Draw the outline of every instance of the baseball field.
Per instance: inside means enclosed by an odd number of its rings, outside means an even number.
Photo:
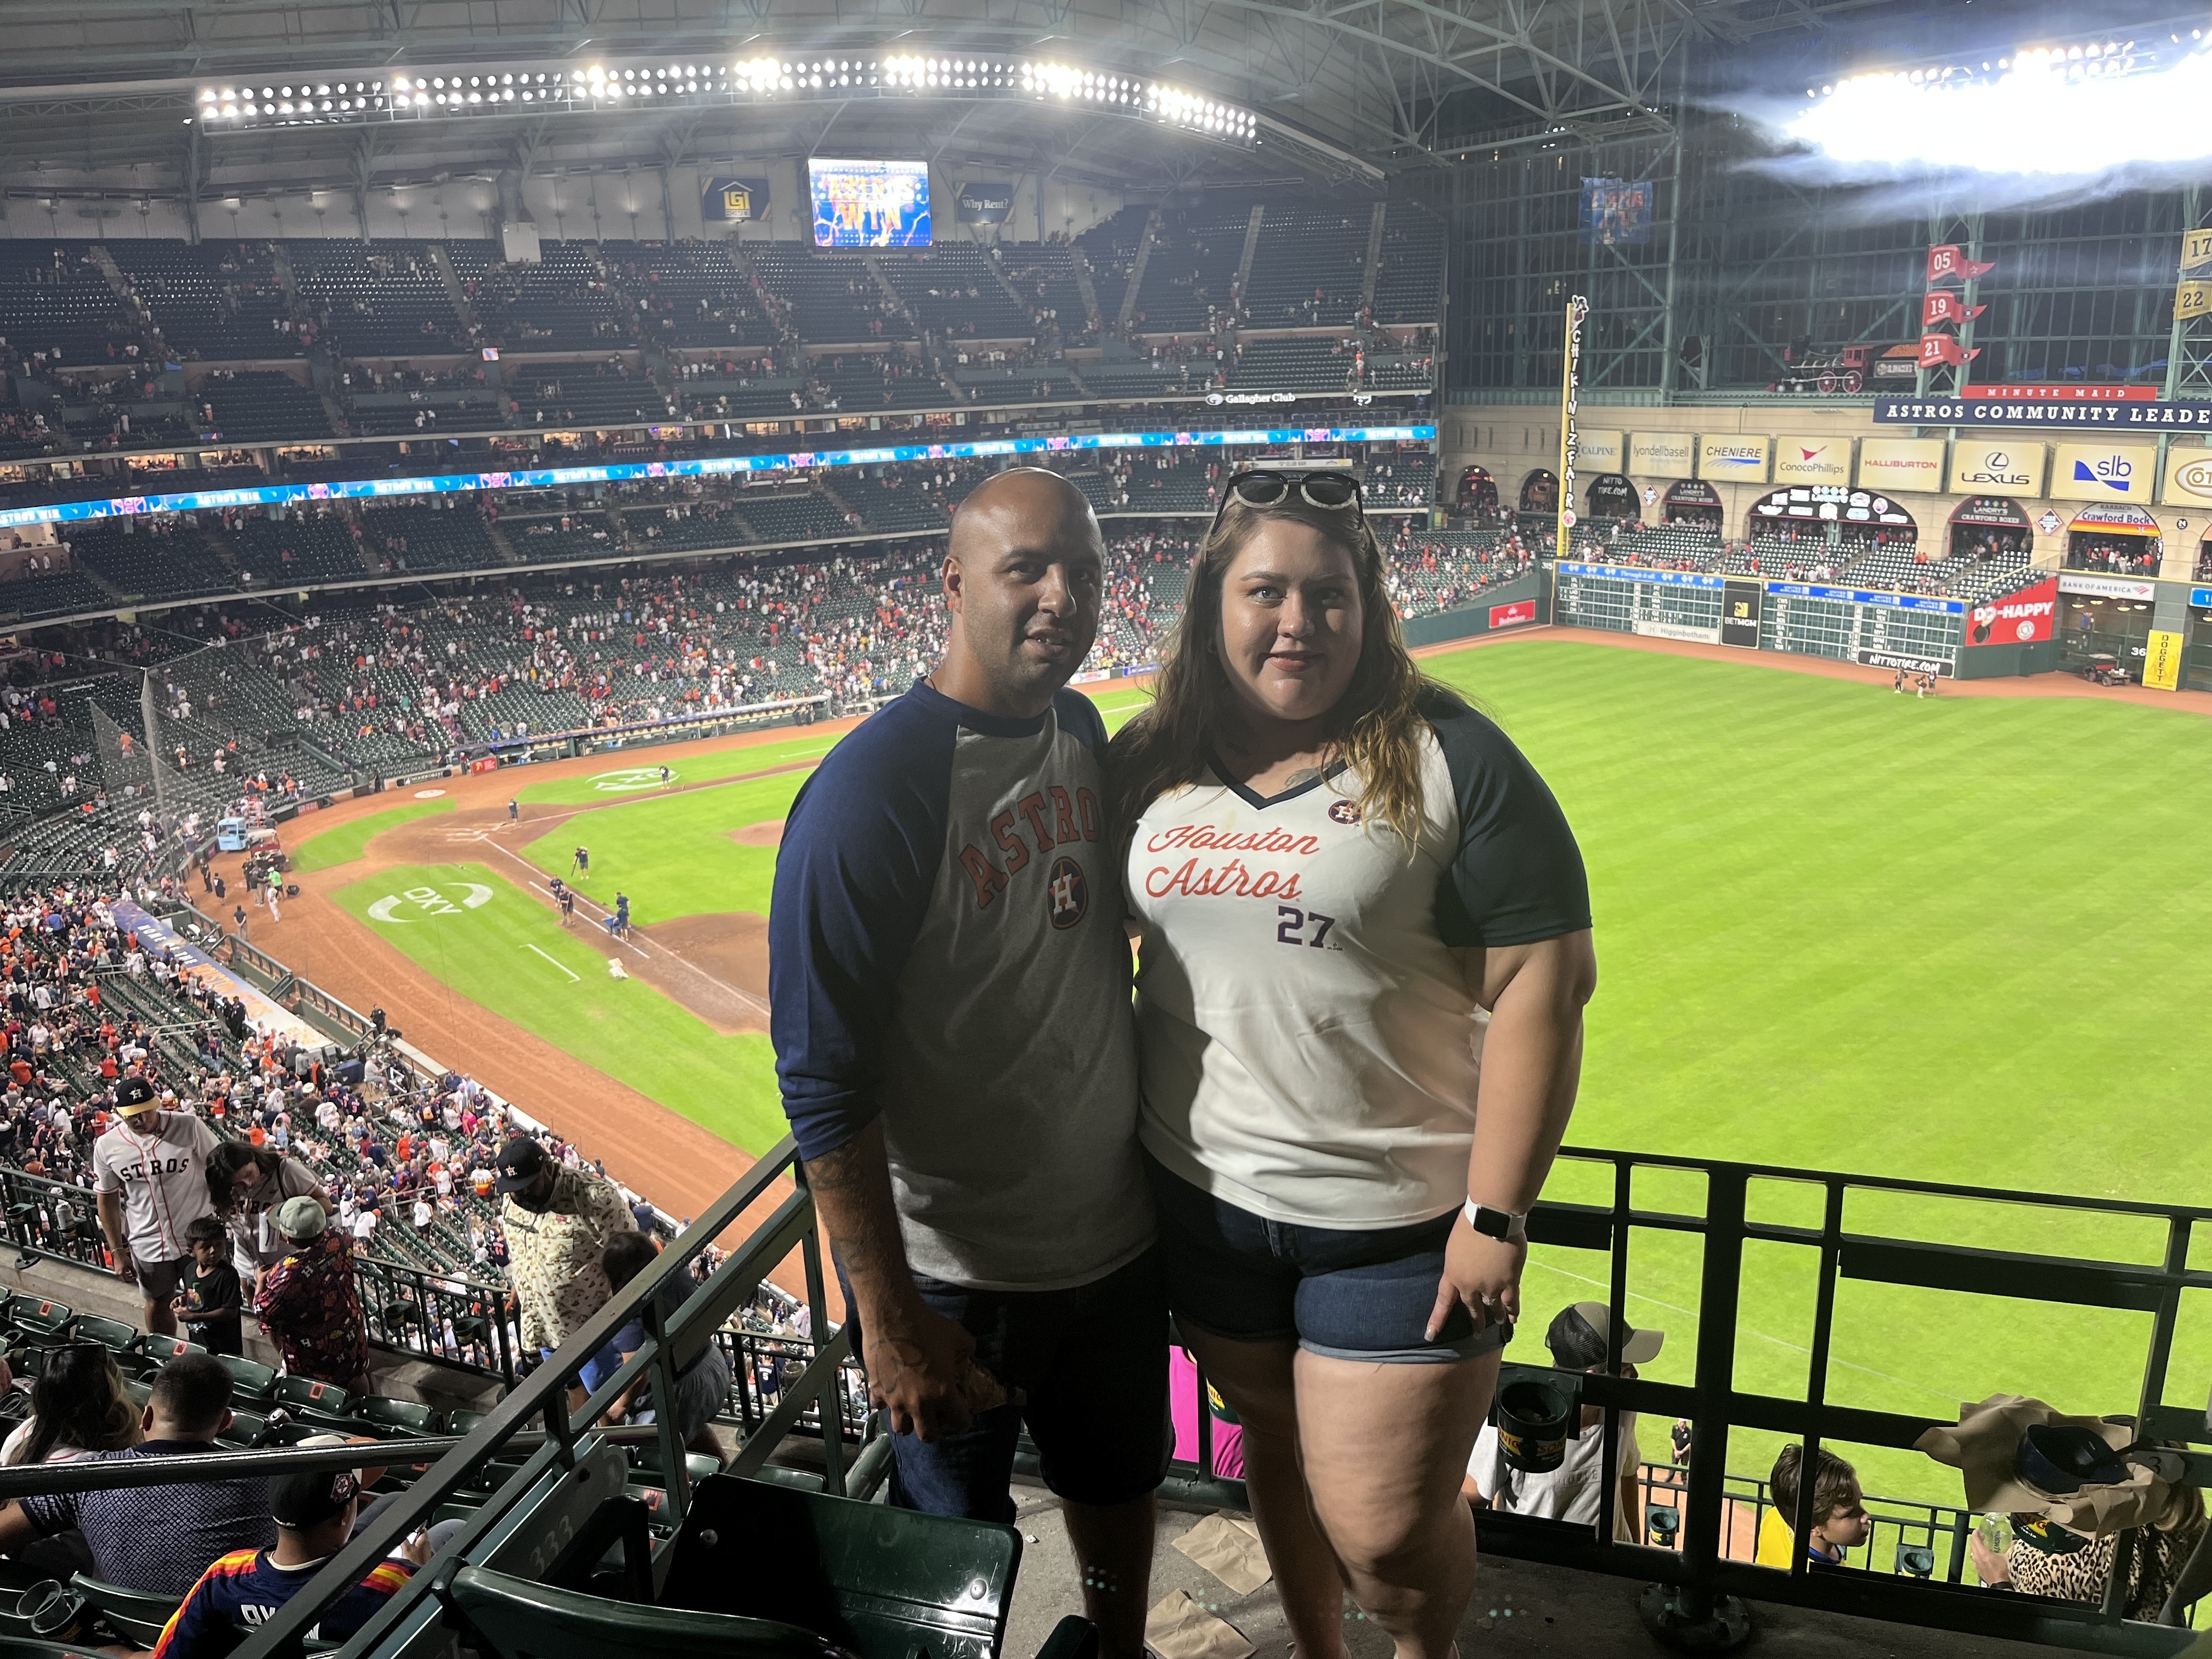
[[[2212,866],[2198,849],[2212,811],[2212,721],[2180,708],[2057,695],[1901,697],[1865,671],[1801,672],[1550,634],[1429,657],[1426,670],[1480,700],[1539,765],[1566,806],[1590,866],[1601,967],[1572,1143],[2047,1192],[2200,1202],[2212,1191],[2212,1055],[2193,1030],[2212,998]],[[381,1000],[411,1036],[574,1135],[635,1185],[696,1207],[781,1132],[765,1025],[766,915],[781,819],[833,732],[637,751],[359,803],[287,833],[310,875],[264,947],[351,1001]],[[1830,1400],[1928,1415],[1999,1390],[2039,1395],[2074,1411],[2129,1411],[2136,1403],[2148,1316],[1844,1283],[1838,1297]],[[1846,1229],[2041,1253],[2155,1261],[2163,1231],[2052,1209],[1855,1198]],[[1815,1265],[1808,1249],[1755,1243],[1748,1254],[1737,1387],[1783,1394],[1805,1386]],[[1631,1317],[1670,1335],[1648,1376],[1690,1380],[1698,1269],[1693,1241],[1654,1228],[1633,1235]],[[1545,1249],[1528,1273],[1528,1342],[1562,1302],[1604,1295],[1602,1257]],[[2212,1364],[2212,1292],[2190,1293],[2167,1398],[2200,1401]],[[1956,1480],[1909,1454],[1858,1456],[1871,1491],[1956,1502]],[[1754,1194],[1757,1218],[1817,1224],[1818,1189],[1776,1182]],[[1639,1206],[1697,1213],[1702,1183],[1653,1175],[1638,1182]],[[1569,1162],[1553,1177],[1554,1197],[1601,1197],[1596,1171]],[[612,939],[599,920],[621,893],[631,901],[633,937]],[[547,890],[558,875],[584,896],[565,927]],[[1747,1436],[1730,1464],[1763,1474],[1771,1448]],[[1127,689],[1101,699],[1113,723],[1141,704]],[[2200,1229],[2193,1265],[2212,1267],[2212,1237]]]

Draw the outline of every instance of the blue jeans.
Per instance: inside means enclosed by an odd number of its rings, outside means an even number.
[[[902,1508],[1011,1524],[1017,1512],[1009,1488],[1018,1433],[1025,1425],[1038,1450],[1043,1482],[1054,1494],[1071,1502],[1103,1507],[1133,1500],[1158,1487],[1173,1449],[1167,1387],[1168,1326],[1158,1251],[1155,1249],[1101,1279],[1071,1289],[1030,1292],[971,1289],[916,1274],[915,1285],[927,1307],[961,1325],[975,1340],[975,1362],[1006,1387],[1009,1404],[977,1413],[968,1429],[926,1443],[913,1435],[894,1435],[890,1501]],[[857,1316],[847,1325],[855,1357],[865,1357]],[[846,1305],[856,1305],[847,1283]]]

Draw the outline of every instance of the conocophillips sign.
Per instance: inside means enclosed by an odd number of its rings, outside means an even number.
[[[2166,505],[2212,507],[2212,451],[2186,451],[2176,449],[2169,452],[2160,501]]]

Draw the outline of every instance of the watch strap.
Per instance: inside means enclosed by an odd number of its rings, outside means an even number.
[[[1525,1237],[1527,1216],[1481,1205],[1469,1197],[1463,1206],[1462,1216],[1473,1231],[1504,1242],[1511,1242]]]

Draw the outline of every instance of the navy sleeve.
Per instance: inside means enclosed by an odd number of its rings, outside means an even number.
[[[1102,768],[1106,764],[1109,738],[1101,714],[1092,699],[1079,691],[1065,688],[1054,696],[1054,708],[1059,727],[1075,738],[1087,748]]]
[[[1555,798],[1537,772],[1495,723],[1449,694],[1431,693],[1423,708],[1439,741],[1449,771],[1458,817],[1459,848],[1438,885],[1436,915],[1444,943],[1456,946],[1496,946],[1532,943],[1586,929],[1592,926],[1588,878],[1577,842]]]
[[[942,861],[957,726],[908,698],[887,707],[838,744],[798,795],[787,821],[777,856],[769,918],[770,1026],[782,1101],[803,1158],[819,1157],[849,1140],[878,1115],[875,1085],[896,987],[921,927]]]

